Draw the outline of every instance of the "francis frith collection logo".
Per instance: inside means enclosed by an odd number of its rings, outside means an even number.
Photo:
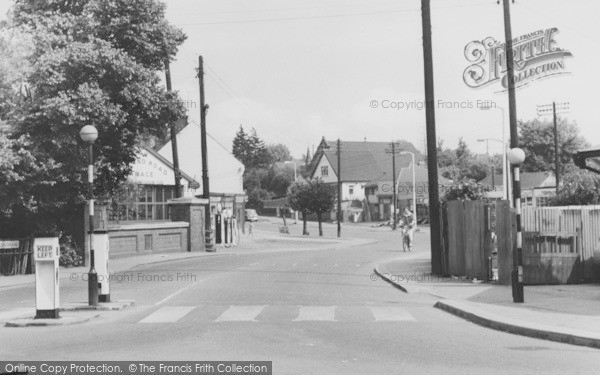
[[[565,57],[572,56],[571,52],[558,47],[554,38],[558,31],[557,27],[543,30],[538,30],[513,39],[514,61],[514,79],[515,87],[521,87],[539,79],[568,73],[564,62]],[[490,36],[480,41],[473,41],[466,46],[464,52],[465,58],[472,64],[465,69],[463,76],[463,80],[468,87],[477,88],[499,82],[505,91],[508,87],[506,59],[506,45]]]

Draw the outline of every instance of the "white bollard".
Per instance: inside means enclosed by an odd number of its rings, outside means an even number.
[[[59,264],[60,252],[59,239],[56,237],[46,237],[44,238],[35,238],[33,247],[36,270],[36,319],[46,319],[50,318],[54,319],[59,318]]]
[[[107,231],[94,231],[93,243],[95,255],[95,267],[98,277],[98,289],[99,287],[98,298],[98,302],[110,302],[109,268],[109,236]]]

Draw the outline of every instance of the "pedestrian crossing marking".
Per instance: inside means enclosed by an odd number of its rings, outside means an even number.
[[[195,306],[172,306],[167,307],[163,307],[157,310],[145,318],[138,323],[169,323],[176,322],[185,316],[197,307]]]
[[[216,319],[215,322],[232,321],[256,321],[256,318],[262,311],[267,305],[261,306],[231,306]]]
[[[388,306],[369,306],[370,309],[374,317],[376,322],[383,321],[415,321],[412,315],[404,309],[400,307]]]
[[[268,305],[231,305],[227,306],[215,306],[219,311],[220,315],[215,314],[207,320],[217,323],[222,322],[257,322],[278,321],[313,322],[317,321],[346,323],[351,322],[412,322],[416,321],[412,314],[405,308],[397,306],[372,306],[367,305],[353,306],[344,306]],[[180,321],[198,306],[166,306],[159,309],[142,319],[138,323],[172,323]]]
[[[336,306],[300,306],[299,315],[294,321],[335,321],[335,312]]]

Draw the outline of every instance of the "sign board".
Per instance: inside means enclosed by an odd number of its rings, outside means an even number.
[[[34,244],[34,261],[52,261],[56,260],[60,258],[60,249],[57,238],[36,238]]]
[[[0,240],[0,249],[18,249],[19,247],[19,241],[17,240]]]

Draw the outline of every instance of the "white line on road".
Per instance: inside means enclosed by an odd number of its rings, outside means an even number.
[[[234,321],[251,321],[255,322],[257,317],[267,305],[263,305],[261,306],[231,306],[216,319],[215,322]]]
[[[253,267],[259,264],[260,264],[260,262],[256,262],[251,264],[250,263],[249,267]]]
[[[379,307],[371,306],[370,309],[376,321],[415,321],[414,317],[404,309],[402,308],[390,306],[381,306]]]
[[[139,322],[140,323],[169,323],[176,322],[183,317],[196,308],[196,306],[170,306],[166,307],[162,307]]]
[[[294,321],[335,321],[335,312],[336,306],[300,306],[299,315]]]
[[[181,293],[187,289],[192,287],[202,282],[206,281],[206,279],[201,279],[177,291],[163,299],[154,304],[156,305],[155,306],[161,305],[170,299]]]

